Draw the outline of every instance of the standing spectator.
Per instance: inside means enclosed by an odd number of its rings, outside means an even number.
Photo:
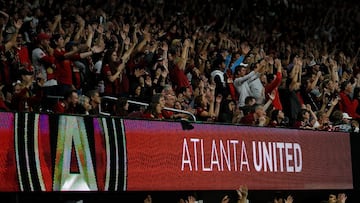
[[[45,82],[44,87],[57,85],[57,83],[54,72],[55,70],[55,59],[53,55],[53,51],[54,51],[50,46],[50,40],[51,36],[43,32],[37,35],[36,42],[36,47],[32,52],[32,62],[34,66],[36,76],[39,77],[43,78]]]
[[[338,81],[334,81],[330,79],[326,79],[322,82],[323,88],[323,98],[322,105],[324,105],[320,108],[323,110],[327,110],[331,105],[331,102],[333,98],[339,97],[339,91],[338,93],[339,88],[338,85]]]
[[[258,104],[264,104],[265,102],[265,90],[263,85],[260,79],[258,74],[256,77],[250,79],[248,84],[250,89],[250,95],[255,97],[257,105]],[[255,63],[255,69],[259,69],[260,70],[259,72],[260,76],[265,70],[266,61],[265,60],[261,60],[260,63]]]
[[[125,67],[125,61],[120,60],[119,56],[118,58],[117,50],[111,49],[105,53],[102,70],[102,74],[104,79],[104,95],[113,96],[117,97],[120,96],[127,96],[129,92],[129,81],[126,74]]]
[[[82,52],[84,53],[79,53],[79,49],[76,47],[70,47],[69,50],[65,50],[65,41],[60,34],[52,35],[51,42],[52,46],[54,49],[54,54],[56,67],[55,72],[59,86],[59,92],[62,93],[66,92],[72,89],[76,89],[73,82],[73,60],[78,60],[90,56],[95,53],[99,53],[104,50],[104,46],[96,45],[92,47],[90,51]]]
[[[360,115],[356,112],[357,107],[358,109],[359,102],[358,100],[353,98],[354,88],[354,84],[350,84],[352,83],[348,80],[349,81],[344,81],[341,85],[341,92],[339,93],[340,99],[340,101],[339,106],[342,111],[349,114],[352,118],[356,119],[360,119]]]
[[[215,95],[222,94],[223,94],[224,97],[227,91],[228,93],[227,82],[227,77],[225,73],[224,74],[225,68],[225,60],[221,57],[216,58],[213,65],[213,70],[211,73],[211,81],[215,82],[216,86],[215,93]]]
[[[275,91],[275,96],[273,101],[272,104],[275,110],[276,109],[282,111],[282,104],[280,100],[278,88],[281,83],[282,79],[282,69],[281,60],[279,59],[275,59],[274,62],[275,66],[277,70],[276,75],[275,75],[273,80],[269,83],[265,83],[264,85],[265,89],[265,95],[267,95],[274,91]]]
[[[12,24],[14,28],[14,32],[10,34],[9,32],[6,36],[7,39],[3,45],[1,42],[0,47],[0,84],[2,84],[9,88],[11,87],[11,83],[17,79],[17,72],[13,69],[11,68],[10,61],[8,61],[6,57],[10,50],[11,50],[15,47],[17,43],[16,43],[19,30],[23,24],[22,20],[17,20],[12,23]]]
[[[170,72],[170,78],[173,83],[174,88],[175,86],[175,91],[182,87],[190,87],[190,84],[188,79],[185,73],[186,71],[186,66],[188,58],[188,54],[191,43],[189,39],[186,39],[184,42],[182,51],[181,56],[175,56],[177,55],[173,52],[169,52],[168,55],[168,60],[169,66],[168,68]]]
[[[304,101],[305,102],[303,103],[310,104],[315,111],[319,111],[320,109],[319,101],[321,97],[322,93],[320,90],[320,89],[318,84],[322,77],[322,73],[323,72],[319,71],[315,74],[310,74],[310,76],[308,78],[304,78],[303,81],[303,85],[301,85],[301,95]]]
[[[52,36],[51,41],[51,45],[54,50],[55,64],[56,65],[55,72],[59,87],[59,93],[57,94],[63,95],[71,90],[76,88],[73,86],[72,73],[72,59],[80,59],[80,58],[79,54],[75,55],[76,51],[71,52],[66,54],[65,47],[65,42],[63,37],[59,34],[56,34]]]
[[[9,61],[11,68],[13,74],[17,74],[12,76],[13,79],[19,79],[19,74],[20,68],[25,68],[29,70],[33,69],[29,55],[29,51],[27,47],[24,42],[23,37],[24,37],[22,33],[17,33],[16,42],[13,47],[13,48],[9,50]]]
[[[53,55],[54,50],[50,46],[50,40],[51,36],[44,32],[40,32],[36,37],[35,42],[35,47],[32,52],[32,64],[33,64],[36,77],[44,80],[44,84],[43,89],[44,97],[42,103],[43,107],[51,106],[50,109],[54,105],[56,101],[46,98],[50,95],[55,96],[59,96],[56,89],[58,84],[55,75],[55,58]]]
[[[294,61],[294,65],[290,73],[287,81],[288,85],[284,92],[282,92],[284,97],[282,101],[284,105],[284,111],[285,115],[289,117],[290,121],[290,126],[294,125],[294,124],[298,117],[299,113],[301,109],[302,101],[301,96],[300,98],[299,93],[301,82],[301,74],[302,60],[296,56],[293,60]]]
[[[260,75],[259,73],[263,67],[264,66],[256,66],[256,63],[252,66],[255,67],[252,71],[248,73],[247,69],[247,65],[243,64],[235,68],[235,77],[236,77],[233,82],[234,85],[239,95],[239,101],[238,105],[241,107],[245,105],[245,98],[252,95],[249,85],[249,82],[259,77]]]

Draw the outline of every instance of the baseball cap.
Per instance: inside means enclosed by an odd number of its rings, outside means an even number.
[[[349,114],[344,112],[343,115],[343,119],[349,119],[349,120],[353,118],[349,116]]]
[[[247,67],[249,65],[241,62],[240,65],[240,66],[245,67]]]
[[[37,35],[37,39],[38,41],[45,40],[49,40],[51,38],[50,35],[47,34],[43,32],[42,32]]]

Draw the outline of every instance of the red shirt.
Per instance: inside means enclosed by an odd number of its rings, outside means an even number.
[[[27,67],[31,66],[31,61],[29,57],[28,48],[24,46],[19,47],[21,48],[17,48],[17,53],[19,57],[20,62],[25,68],[29,68]]]
[[[174,113],[174,112],[166,110],[162,110],[162,116],[166,119],[171,119],[173,117]]]
[[[64,56],[66,52],[63,50],[55,49],[54,52],[55,61],[56,67],[55,72],[57,79],[58,83],[61,84],[69,85],[73,85],[72,72],[72,67],[73,65],[72,60],[78,60],[80,59],[80,55],[79,54],[75,54],[75,55],[70,58],[72,59],[66,59]]]
[[[256,122],[254,117],[254,113],[250,113],[241,118],[240,122],[241,124],[250,125],[255,125],[255,121]]]
[[[358,119],[356,118],[360,118],[360,116],[356,111],[359,104],[357,99],[355,99],[351,100],[350,98],[345,92],[341,91],[339,94],[340,98],[339,106],[340,110],[347,113],[352,117]]]
[[[58,101],[60,102],[57,102],[53,110],[54,110],[54,113],[65,113],[66,109],[66,106],[64,102],[62,101]]]
[[[164,118],[162,114],[160,114],[156,115],[156,116],[150,113],[144,113],[143,115],[142,113],[142,118],[152,120],[163,120]]]
[[[60,101],[58,102],[57,102],[53,110],[54,110],[54,113],[64,113],[73,114],[78,113],[77,109],[71,105],[67,106],[64,102],[65,101]]]
[[[176,86],[177,84],[177,89],[181,88],[182,87],[190,87],[190,84],[188,79],[185,73],[185,71],[180,69],[179,66],[175,65],[173,71],[172,71],[173,73],[172,74],[174,78],[175,82]]]
[[[47,80],[56,79],[56,77],[55,73],[53,69],[53,64],[55,64],[55,57],[51,55],[49,55],[43,50],[42,50],[39,61],[45,66],[46,70],[46,74]]]
[[[124,71],[121,73],[121,77],[118,78],[112,82],[109,81],[108,76],[111,75],[115,74],[115,71],[112,71],[109,65],[107,63],[102,69],[102,75],[106,78],[104,81],[104,94],[107,95],[111,95],[115,96],[124,95],[128,94],[129,90],[129,80],[127,76]]]
[[[282,110],[282,105],[280,99],[278,90],[278,86],[280,85],[282,78],[282,74],[278,72],[277,71],[276,77],[272,82],[265,86],[265,94],[267,98],[269,93],[270,95],[272,91],[275,90],[275,97],[273,101],[272,102],[273,107],[278,110]]]

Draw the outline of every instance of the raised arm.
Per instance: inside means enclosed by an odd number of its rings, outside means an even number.
[[[114,82],[118,77],[119,79],[120,74],[121,74],[125,67],[125,63],[124,62],[120,64],[119,64],[117,68],[117,70],[114,74],[108,73],[107,72],[108,76],[107,74],[108,79],[110,82]]]
[[[5,44],[5,51],[8,51],[9,50],[16,45],[16,41],[19,30],[21,27],[23,23],[23,21],[19,19],[20,20],[15,21],[14,23],[15,31],[12,35],[10,40]]]
[[[281,60],[279,59],[275,59],[274,62],[276,69],[277,67],[276,78],[267,85],[265,87],[265,93],[269,93],[271,92],[281,84],[282,78],[282,69]]]
[[[151,41],[151,34],[147,32],[143,32],[143,39],[136,47],[135,52],[139,52],[143,51],[144,48],[147,43]],[[140,30],[139,25],[136,24],[135,27],[135,33],[140,33]]]
[[[221,102],[223,97],[221,96],[223,95],[217,95],[216,99],[215,97],[215,102],[214,115],[217,119],[218,118],[220,109]]]
[[[93,38],[94,36],[95,31],[94,30],[91,25],[88,25],[88,33],[87,37],[86,44],[87,47],[91,47]]]
[[[49,27],[51,33],[54,33],[56,28],[60,25],[61,19],[61,15],[59,14],[60,15],[56,15],[54,19],[54,22],[51,24],[50,29]]]
[[[251,72],[244,76],[239,78],[236,78],[233,82],[235,87],[236,86],[240,86],[240,85],[256,75],[256,72],[255,71],[251,71]]]
[[[330,60],[330,66],[331,78],[335,83],[335,81],[339,81],[338,68],[337,62],[335,60],[331,59]]]
[[[83,18],[82,20],[82,17],[78,15],[76,16],[76,20],[79,25],[78,31],[76,33],[74,37],[74,41],[79,41],[82,33],[83,33],[85,26],[85,22]]]
[[[133,53],[134,49],[136,46],[138,42],[138,39],[136,34],[134,31],[133,36],[133,42],[130,47],[124,54],[121,59],[122,59],[122,61],[126,63],[129,59],[131,54]]]
[[[188,58],[188,55],[190,44],[191,43],[189,39],[186,39],[184,42],[183,48],[181,56],[181,60],[179,66],[179,67],[181,70],[185,70],[186,66],[186,62]]]
[[[300,60],[296,60],[296,63],[295,63],[293,68],[290,74],[290,76],[292,80],[289,87],[290,91],[292,91],[296,89],[299,83],[301,83],[301,70],[302,62]]]
[[[335,107],[338,103],[339,102],[339,98],[335,97],[337,98],[334,98],[331,102],[331,106],[326,113],[326,116],[329,117],[330,117],[330,116],[333,111]]]
[[[318,82],[318,81],[320,78],[322,74],[321,71],[318,71],[316,76],[314,80],[306,90],[309,91],[313,90],[316,86]]]
[[[306,104],[306,108],[310,113],[313,119],[312,122],[313,125],[318,119],[315,113],[312,109],[310,104]]]
[[[5,12],[0,10],[0,15],[1,15],[5,18],[2,25],[1,23],[0,26],[0,42],[4,41],[3,40],[3,32],[5,27],[8,22],[9,18],[9,15]]]
[[[269,99],[267,101],[264,105],[264,107],[263,105],[264,111],[268,111],[267,110],[270,106],[272,103],[272,102],[275,98],[275,90],[274,90],[270,93],[272,94],[268,94]]]

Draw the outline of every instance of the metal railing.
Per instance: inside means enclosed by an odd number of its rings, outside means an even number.
[[[196,116],[192,113],[188,111],[176,109],[174,108],[164,107],[164,110],[166,110],[174,112],[186,114],[190,116],[194,120],[192,121],[196,121]],[[138,105],[146,107],[150,105],[147,103],[130,100],[126,100],[129,102],[127,103]],[[57,100],[64,99],[62,98],[64,97],[60,96],[47,95],[47,98],[51,99],[55,99]],[[105,99],[116,101],[118,100],[118,98],[109,96],[103,96],[100,98]],[[100,104],[99,109],[99,114],[106,116],[110,116],[112,114],[105,112],[103,112]]]
[[[164,110],[166,110],[174,112],[186,114],[192,117],[193,121],[196,121],[196,116],[192,113],[188,111],[176,109],[174,108],[164,107]],[[131,100],[127,99],[128,103],[138,105],[147,107],[149,104],[141,102]],[[102,96],[102,99],[106,99],[113,100],[117,101],[118,99],[119,98],[108,96]],[[100,108],[100,113],[103,115],[108,115],[108,116],[111,114],[104,112],[102,112]]]

